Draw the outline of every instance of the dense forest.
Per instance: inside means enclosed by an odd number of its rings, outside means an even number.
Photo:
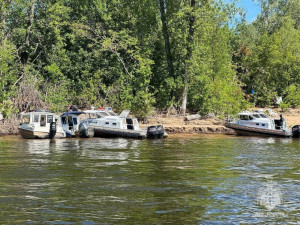
[[[7,117],[15,113],[43,108],[58,112],[63,112],[68,104],[74,104],[81,108],[111,106],[117,110],[129,109],[140,118],[148,116],[154,109],[161,110],[176,109],[178,113],[183,114],[187,111],[198,112],[202,114],[213,113],[218,116],[233,114],[249,106],[273,106],[277,96],[282,96],[281,108],[297,107],[300,103],[300,0],[257,0],[261,7],[261,12],[253,22],[247,22],[243,11],[236,6],[236,2],[226,2],[211,0],[0,0],[0,111]]]

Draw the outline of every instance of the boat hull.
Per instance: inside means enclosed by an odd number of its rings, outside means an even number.
[[[22,128],[19,128],[19,134],[23,137],[21,138],[30,139],[50,139],[50,137],[49,132],[37,131],[30,130]],[[52,138],[65,138],[65,134],[60,132],[56,132],[55,136]]]
[[[114,128],[98,127],[94,127],[94,137],[122,137],[129,138],[142,139],[146,137],[146,130],[140,130],[138,131],[134,130],[122,129]]]
[[[277,137],[291,137],[293,133],[285,131],[281,130],[277,130],[267,129],[252,127],[245,126],[232,123],[226,123],[225,126],[232,129],[236,132],[237,135],[246,136],[258,136]]]
[[[36,131],[20,128],[19,127],[19,132],[22,137],[26,139],[48,139],[49,137],[49,132]]]

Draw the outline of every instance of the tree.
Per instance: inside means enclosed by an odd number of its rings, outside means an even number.
[[[9,116],[12,111],[13,111],[13,107],[12,102],[15,95],[16,85],[18,77],[18,62],[17,51],[16,47],[5,38],[0,39],[0,90],[1,88],[0,95],[0,110],[4,112],[3,113],[5,117]]]
[[[187,52],[186,56],[185,67],[187,67],[183,70],[184,76],[183,80],[184,84],[182,96],[181,110],[180,114],[185,115],[186,111],[187,100],[188,96],[188,88],[190,76],[188,68],[187,69],[190,60],[192,56],[193,46],[194,33],[195,15],[195,4],[196,6],[195,0],[191,0],[190,7],[190,12],[188,18],[189,18],[188,31],[187,43],[186,52]]]
[[[166,12],[165,13],[166,8],[166,4],[167,4],[165,0],[159,0],[160,11],[160,15],[162,24],[162,31],[164,39],[166,55],[166,59],[168,67],[169,75],[170,78],[174,77],[174,72],[173,61],[171,51],[170,41],[168,29],[167,25]]]

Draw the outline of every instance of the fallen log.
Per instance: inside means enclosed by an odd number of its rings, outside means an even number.
[[[184,121],[189,121],[199,119],[201,118],[201,115],[197,114],[193,115],[189,115],[184,117]]]

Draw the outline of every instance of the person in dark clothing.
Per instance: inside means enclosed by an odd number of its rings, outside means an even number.
[[[78,111],[78,108],[74,105],[69,105],[69,110],[72,111]]]
[[[285,120],[282,115],[281,113],[280,115],[280,126],[283,127]]]
[[[71,106],[72,111],[78,111],[78,108],[74,105]]]

